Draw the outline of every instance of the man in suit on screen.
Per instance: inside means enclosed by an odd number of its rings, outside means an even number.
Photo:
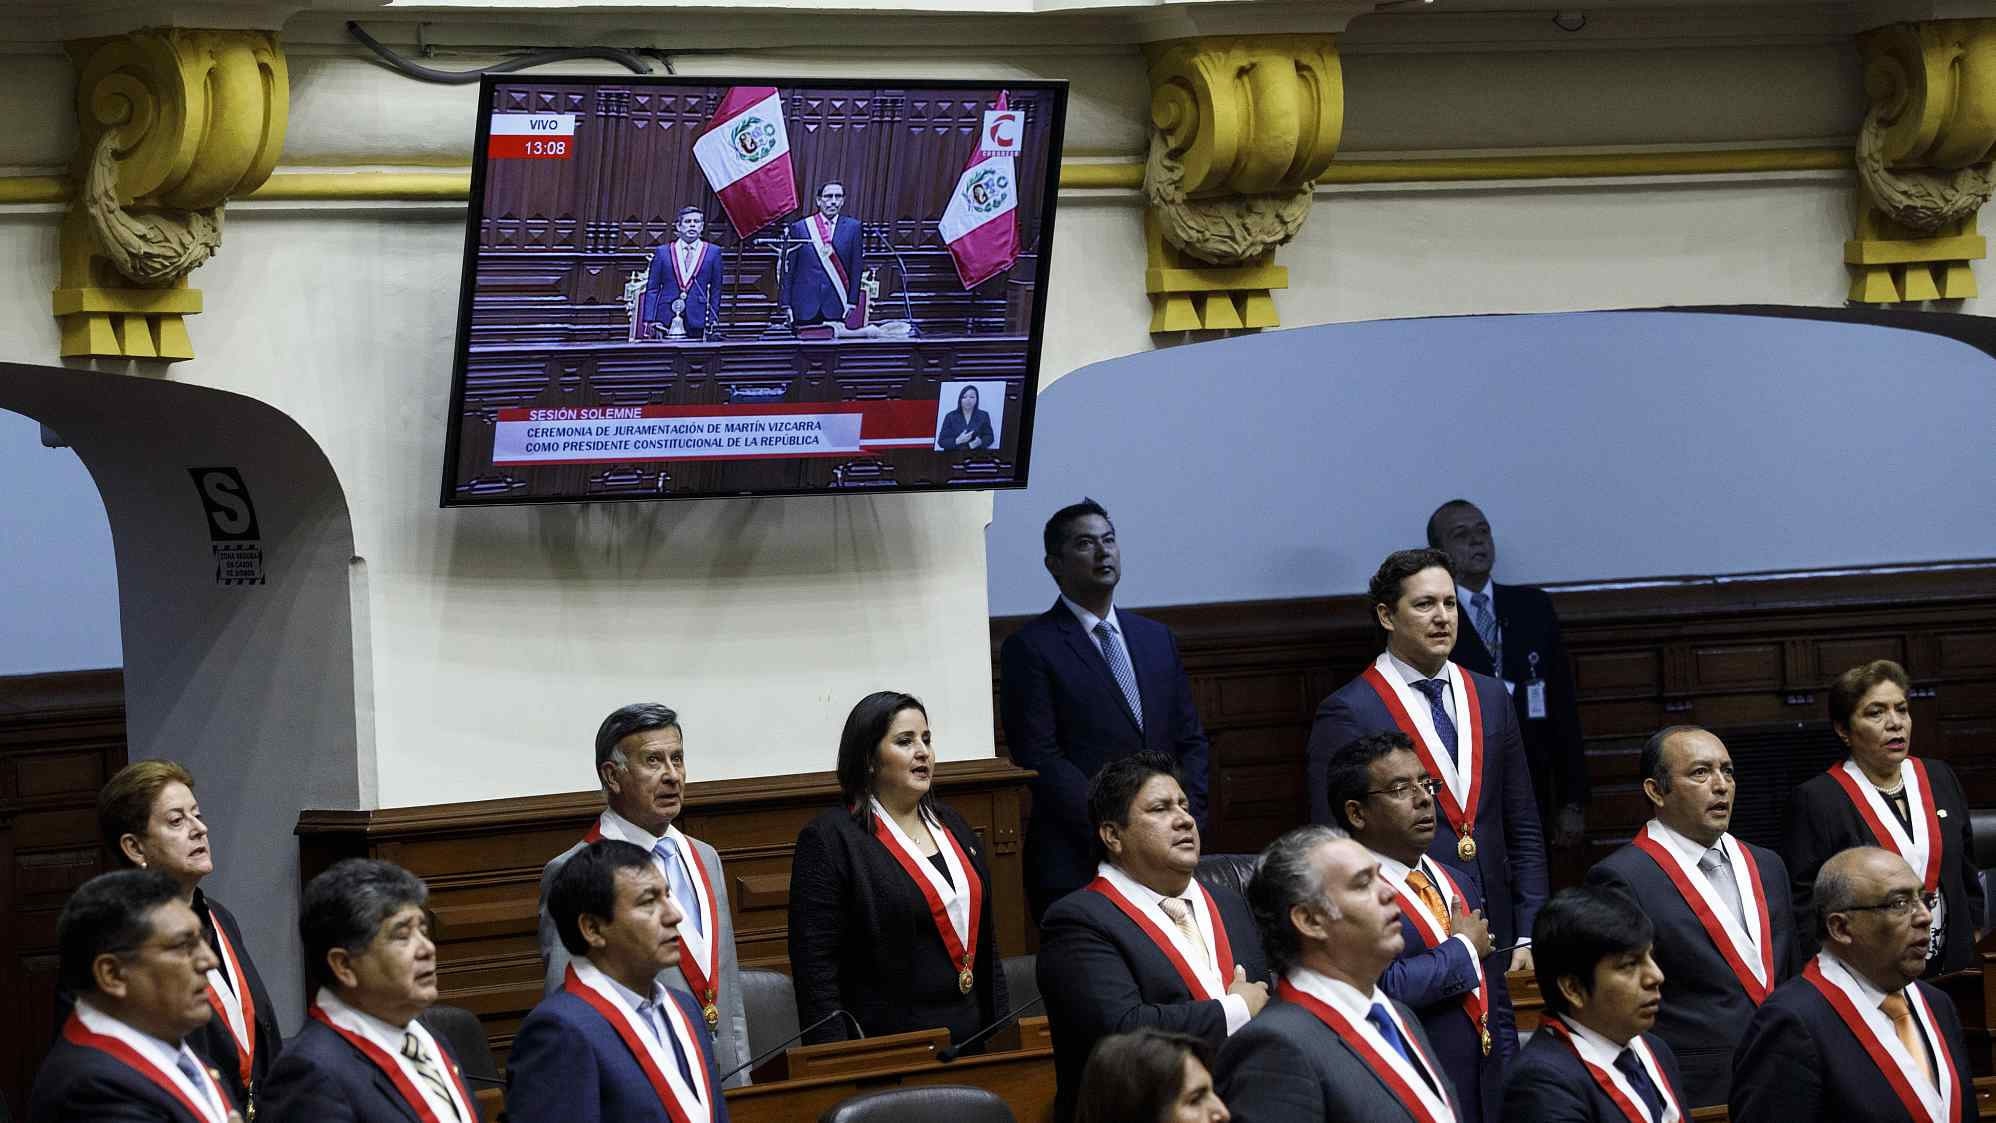
[[[858,307],[864,263],[860,221],[842,214],[846,196],[844,185],[836,180],[823,183],[816,198],[817,213],[791,224],[787,233],[792,243],[779,296],[794,326],[846,321],[849,313]]]
[[[720,860],[713,847],[680,831],[674,823],[683,808],[687,768],[683,734],[676,711],[658,703],[637,703],[618,708],[603,721],[595,740],[595,759],[607,806],[583,839],[547,863],[540,882],[539,943],[545,968],[544,991],[552,995],[563,987],[571,957],[550,909],[551,889],[568,859],[602,837],[630,842],[648,852],[684,917],[676,931],[680,955],[659,973],[660,984],[694,996],[721,1071],[733,1069],[750,1058],[732,917]],[[729,1087],[749,1082],[747,1072],[731,1078]]]
[[[1457,873],[1484,902],[1497,946],[1511,946],[1525,936],[1547,893],[1547,869],[1541,829],[1517,722],[1501,683],[1450,661],[1458,626],[1456,584],[1449,555],[1436,549],[1414,549],[1389,554],[1371,579],[1368,595],[1387,647],[1362,674],[1322,700],[1306,749],[1310,807],[1314,822],[1332,822],[1325,781],[1331,757],[1340,749],[1368,733],[1398,730],[1407,735],[1429,775],[1443,782],[1438,797],[1442,819],[1428,854]],[[1530,948],[1519,947],[1507,969],[1530,969]]]
[[[1469,670],[1501,680],[1509,694],[1522,736],[1542,823],[1559,847],[1581,842],[1589,786],[1572,669],[1550,597],[1537,587],[1496,583],[1490,579],[1498,553],[1485,515],[1468,500],[1455,498],[1433,512],[1427,524],[1428,544],[1449,554],[1454,565],[1459,611],[1469,626],[1460,627],[1452,659]]]
[[[1729,1104],[1734,1123],[1959,1123],[1977,1118],[1978,1108],[1970,1056],[1955,1007],[1945,992],[1922,982],[1936,896],[1899,854],[1863,846],[1838,853],[1824,864],[1815,882],[1816,928],[1823,950],[1753,1013],[1735,1055]]]
[[[678,212],[675,238],[654,250],[646,284],[647,320],[652,338],[668,338],[672,322],[679,320],[687,339],[703,339],[712,321],[722,286],[721,248],[703,239],[704,216],[698,207],[686,206]]]
[[[1208,745],[1172,633],[1164,625],[1114,608],[1113,595],[1123,570],[1115,530],[1104,508],[1089,498],[1054,513],[1043,530],[1044,564],[1061,592],[1056,604],[1009,636],[1001,648],[1000,713],[1012,761],[1037,772],[1026,838],[1026,888],[1035,919],[1056,899],[1090,882],[1096,869],[1087,803],[1088,784],[1103,764],[1148,749],[1171,757],[1184,781],[1192,816],[1203,824],[1206,810]]]
[[[1786,887],[1787,869],[1777,854],[1733,837],[1728,830],[1737,793],[1730,754],[1719,738],[1698,727],[1674,725],[1652,736],[1640,755],[1642,790],[1656,812],[1632,843],[1604,858],[1588,875],[1588,882],[1618,888],[1640,903],[1655,927],[1654,957],[1663,974],[1663,1001],[1654,1032],[1671,1047],[1681,1065],[1688,1107],[1726,1103],[1733,1052],[1748,1019],[1770,992],[1796,972],[1795,928]]]

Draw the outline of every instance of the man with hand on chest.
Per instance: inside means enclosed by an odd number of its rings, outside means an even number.
[[[562,989],[570,956],[549,909],[549,893],[564,863],[590,843],[606,837],[628,842],[650,853],[684,918],[678,927],[679,955],[674,965],[661,969],[660,983],[694,996],[720,1066],[732,1070],[750,1059],[744,998],[741,989],[733,925],[719,855],[711,846],[680,831],[675,822],[683,810],[688,767],[679,714],[660,703],[635,703],[616,710],[602,722],[595,739],[595,765],[607,806],[583,840],[546,864],[541,878],[538,938],[545,968],[544,994]],[[730,1087],[750,1082],[745,1071],[729,1080]]]
[[[1654,958],[1664,974],[1663,1001],[1654,1032],[1671,1047],[1682,1067],[1687,1104],[1696,1107],[1726,1103],[1734,1050],[1750,1016],[1773,989],[1796,972],[1795,928],[1791,913],[1786,867],[1775,853],[1739,840],[1728,832],[1737,791],[1730,754],[1719,738],[1695,726],[1672,726],[1651,737],[1639,756],[1643,791],[1656,813],[1632,843],[1604,858],[1588,875],[1588,883],[1617,888],[1641,903],[1655,928]]]
[[[726,1123],[728,1115],[699,1006],[687,995],[665,987],[657,980],[681,955],[675,927],[684,920],[649,852],[627,842],[605,838],[591,843],[566,861],[550,890],[547,906],[569,956],[562,988],[544,999],[523,1022],[509,1058],[507,1109],[512,1123]]]
[[[1380,989],[1418,1014],[1440,1062],[1458,1093],[1464,1119],[1474,1123],[1497,1123],[1504,1071],[1518,1048],[1511,1004],[1503,973],[1485,970],[1484,960],[1495,948],[1480,904],[1442,865],[1425,855],[1437,830],[1436,782],[1426,773],[1405,735],[1395,731],[1363,736],[1334,755],[1328,774],[1329,796],[1339,822],[1378,860],[1381,877],[1394,889],[1405,947],[1380,978]]]

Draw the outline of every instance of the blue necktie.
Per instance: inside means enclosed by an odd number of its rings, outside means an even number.
[[[684,864],[680,859],[676,843],[669,835],[661,838],[654,848],[654,852],[664,866],[671,896],[685,914],[696,933],[704,936],[704,920],[698,897],[695,893]]]
[[[659,1039],[671,1047],[679,1072],[689,1087],[693,1087],[694,1082],[687,1056],[677,1036],[671,1032],[656,1001],[647,1001],[638,1008],[640,1014],[652,1028]]]
[[[1371,1006],[1365,1019],[1375,1026],[1388,1045],[1414,1068],[1431,1090],[1436,1090],[1423,1062],[1417,1059],[1383,1004],[1376,1003]]]
[[[199,1064],[184,1045],[177,1055],[176,1066],[188,1079],[204,1102],[214,1104],[213,1093],[203,1073]]]
[[[1133,670],[1119,640],[1117,629],[1106,621],[1099,621],[1093,631],[1100,641],[1102,654],[1112,673],[1140,730],[1143,726],[1141,703]]]
[[[1663,1107],[1661,1095],[1632,1049],[1626,1048],[1615,1059],[1614,1064],[1627,1078],[1632,1088],[1643,1101],[1652,1120],[1662,1119]]]
[[[1429,702],[1434,725],[1440,742],[1439,750],[1451,761],[1456,757],[1457,732],[1455,724],[1448,714],[1443,699],[1449,687],[1444,679],[1435,678],[1419,680],[1410,685],[1426,696]]]
[[[1493,668],[1492,674],[1502,679],[1503,675],[1501,632],[1491,607],[1491,600],[1486,592],[1477,592],[1471,596],[1473,624],[1492,656]]]

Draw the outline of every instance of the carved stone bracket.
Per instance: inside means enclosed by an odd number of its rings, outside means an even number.
[[[169,28],[70,43],[69,52],[78,69],[79,147],[72,170],[79,189],[60,230],[60,278],[51,303],[61,328],[61,355],[181,360],[194,356],[182,318],[202,310],[201,294],[187,285],[187,276],[220,248],[224,202],[252,191],[268,179],[281,150],[288,114],[288,69],[275,32],[216,31]]]
[[[1977,294],[1971,263],[1986,257],[1986,242],[1977,232],[1977,213],[1996,189],[1996,19],[1967,19],[1895,24],[1858,36],[1871,103],[1855,149],[1859,181],[1855,237],[1845,243],[1845,260],[1853,273],[1849,299],[1869,304],[1969,298]]]
[[[1309,212],[1315,180],[1329,165],[1341,136],[1343,113],[1342,73],[1333,35],[1271,35],[1180,40],[1148,47],[1152,128],[1146,173],[1148,265],[1146,287],[1153,300],[1152,332],[1271,327],[1278,323],[1270,290],[1286,287],[1286,271],[1272,264],[1275,249],[1295,238]]]

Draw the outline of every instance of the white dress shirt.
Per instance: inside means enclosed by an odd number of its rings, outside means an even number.
[[[1101,649],[1101,639],[1095,632],[1096,625],[1106,622],[1114,629],[1122,644],[1125,656],[1129,659],[1129,650],[1126,636],[1122,632],[1113,603],[1106,616],[1099,617],[1062,594],[1061,601],[1075,617],[1090,641],[1099,653]]]
[[[653,980],[649,999],[630,989],[612,976],[598,968],[598,972],[630,1015],[632,1023],[644,1026],[664,1048],[671,1049],[671,1045],[663,1034],[670,1033],[669,1029],[662,1030],[661,1022],[668,1016],[663,1009],[663,1004],[670,1001],[661,985]],[[658,1009],[658,1023],[643,1016],[640,1011],[648,1001]]]
[[[474,1105],[458,1102],[459,1091],[449,1072],[451,1062],[426,1027],[412,1019],[406,1026],[398,1027],[341,1001],[330,989],[321,987],[315,998],[316,1005],[338,1026],[356,1034],[390,1055],[403,1072],[407,1080],[428,1103],[432,1112],[441,1120],[457,1119],[470,1123],[480,1118]],[[405,1034],[414,1034],[449,1086],[449,1100],[443,1099],[429,1082],[420,1076],[414,1063],[402,1053]]]
[[[672,881],[655,849],[659,842],[668,835],[673,836],[680,864],[690,884],[698,884],[699,873],[688,865],[692,861],[690,840],[669,823],[664,834],[652,835],[611,809],[606,807],[599,819],[599,830],[603,837],[617,839],[640,847],[652,855],[653,863],[667,879],[669,886]],[[684,912],[699,907],[697,902],[677,902]]]
[[[1454,663],[1445,661],[1438,675],[1430,676],[1397,657],[1390,650],[1385,653],[1391,665],[1400,675],[1403,682],[1410,686],[1433,677],[1440,680],[1451,687],[1442,692],[1442,704],[1451,721],[1459,722],[1453,694],[1454,676]],[[1421,693],[1416,689],[1417,696]]]
[[[1112,864],[1103,863],[1098,866],[1098,874],[1115,885],[1130,901],[1146,911],[1187,962],[1200,971],[1217,951],[1213,928],[1221,919],[1210,915],[1205,902],[1196,885],[1188,883],[1186,893],[1179,898],[1191,908],[1191,914],[1209,953],[1202,955],[1199,950],[1188,946],[1183,933],[1162,906],[1165,896],[1141,884]],[[1244,997],[1227,992],[1220,1000],[1224,1011],[1229,1035],[1237,1031],[1249,1021],[1251,1016]],[[1219,964],[1219,985],[1223,992],[1231,981],[1234,964]]]
[[[205,1105],[216,1120],[228,1116],[228,1110],[212,1080],[190,1081],[179,1065],[183,1056],[191,1060],[199,1071],[208,1072],[208,1066],[184,1044],[155,1038],[96,1008],[88,998],[77,998],[73,1008],[86,1029],[96,1034],[113,1038],[128,1046],[159,1069],[191,1102]]]
[[[1561,1017],[1561,1022],[1569,1029],[1576,1048],[1584,1060],[1605,1068],[1613,1068],[1621,1053],[1628,1047],[1626,1043],[1617,1045],[1599,1033],[1570,1017]]]

